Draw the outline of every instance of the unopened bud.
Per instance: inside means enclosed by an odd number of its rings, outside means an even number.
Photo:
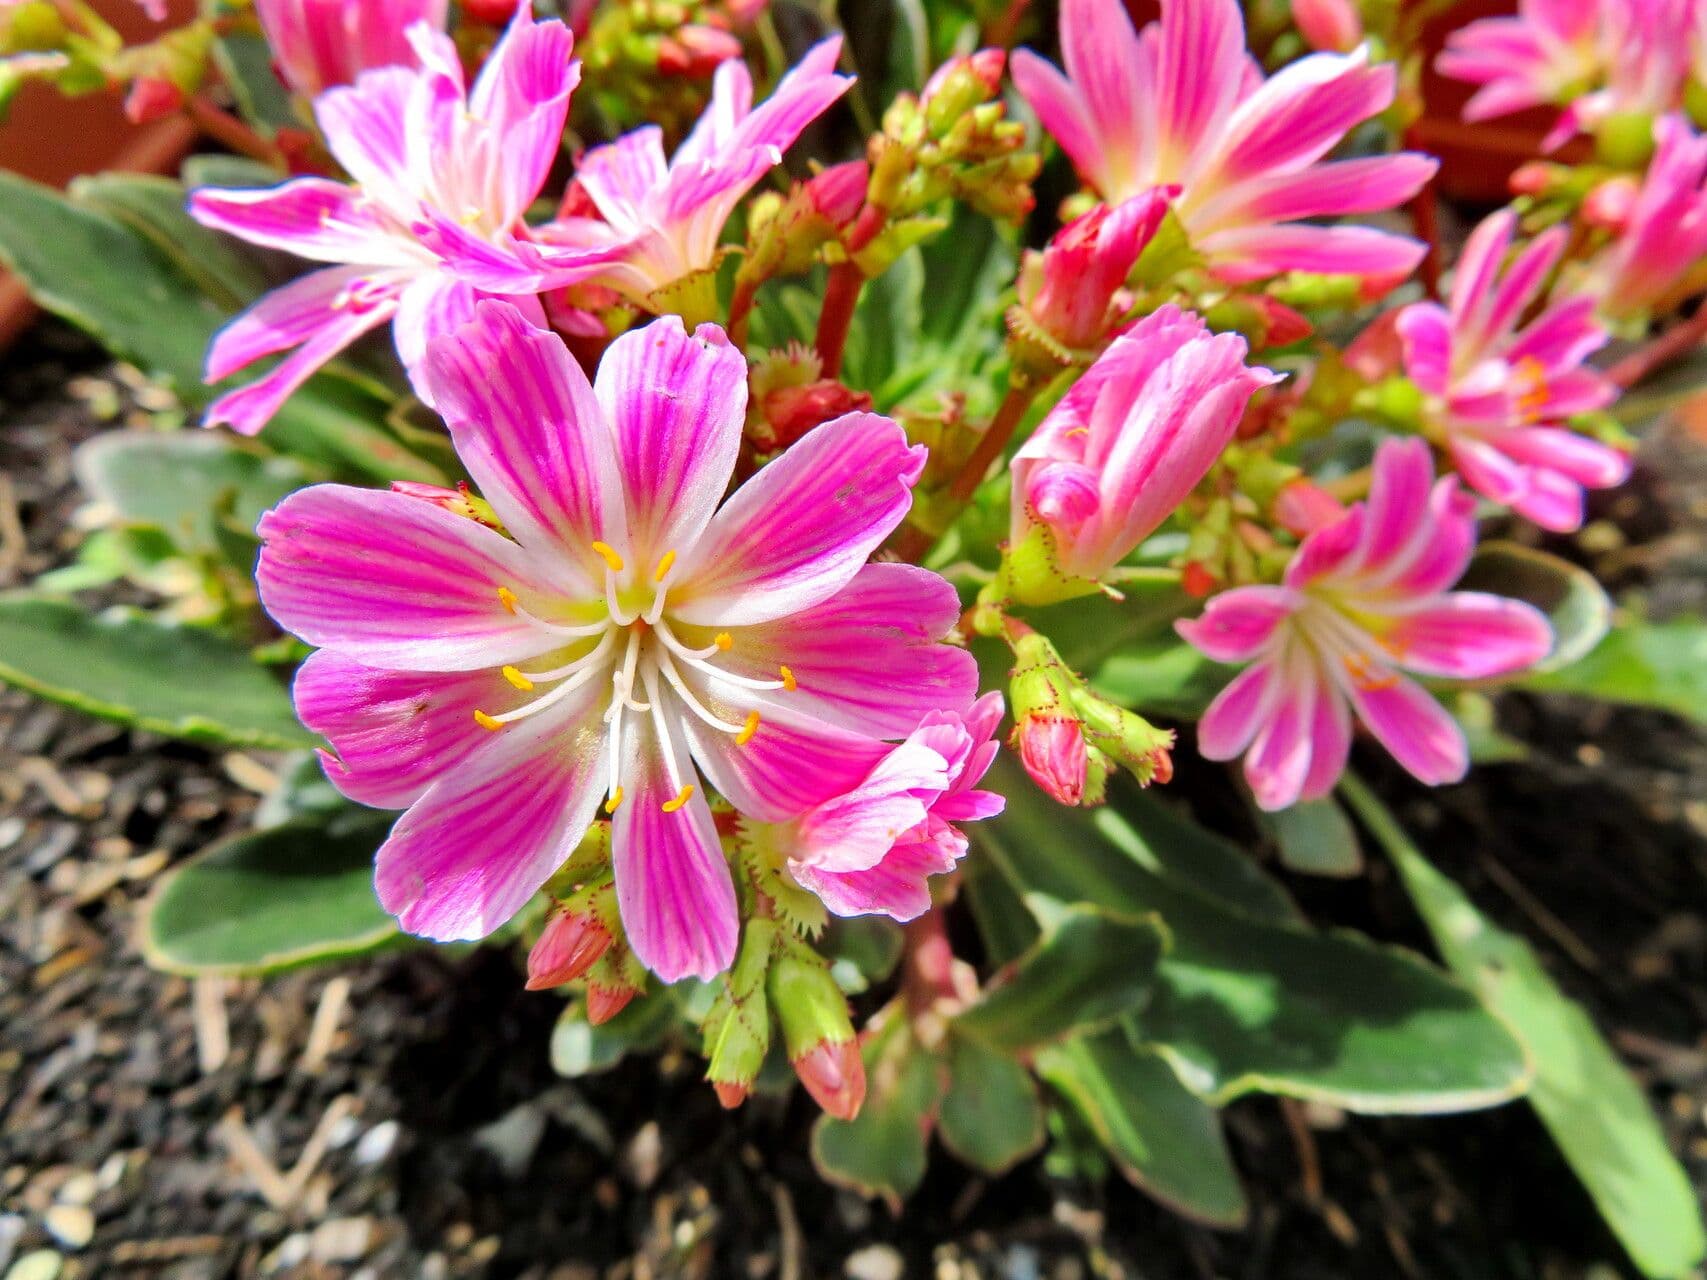
[[[660,74],[702,79],[710,76],[721,63],[742,55],[741,42],[729,32],[701,24],[686,24],[660,42],[657,58],[657,69]]]
[[[596,1026],[608,1022],[623,1010],[639,993],[639,988],[629,986],[609,987],[589,982],[585,1003],[586,1017],[589,1024]]]
[[[1581,206],[1581,217],[1586,224],[1618,232],[1623,229],[1640,194],[1642,184],[1634,177],[1622,175],[1597,184],[1586,195]]]
[[[1213,593],[1219,587],[1219,581],[1204,563],[1198,560],[1190,560],[1183,566],[1181,587],[1188,596],[1199,599],[1204,598]]]
[[[1595,134],[1596,157],[1614,168],[1636,171],[1645,169],[1654,152],[1654,118],[1646,112],[1633,111],[1616,113],[1602,121]]]
[[[460,516],[470,519],[495,530],[502,531],[502,525],[490,503],[471,494],[465,482],[453,489],[419,482],[395,481],[391,484],[392,492],[427,502]]]
[[[926,83],[921,97],[927,128],[933,137],[943,137],[965,116],[978,106],[990,100],[999,92],[1006,54],[1002,49],[991,48],[953,58],[942,64]]]
[[[1277,523],[1300,539],[1340,517],[1345,509],[1336,497],[1307,478],[1299,477],[1288,482],[1280,488],[1272,504],[1272,513]]]
[[[1049,638],[1010,620],[1008,638],[1016,659],[1009,688],[1015,723],[1009,743],[1036,784],[1059,803],[1071,806],[1100,803],[1107,764],[1085,737],[1083,722],[1073,706],[1074,689],[1082,687],[1082,680],[1066,666]]]
[[[864,1071],[846,1001],[822,958],[800,944],[790,945],[772,962],[765,987],[781,1027],[789,1060],[805,1087],[826,1111],[839,1119],[850,1120],[858,1113],[865,1094]]]
[[[742,1106],[752,1092],[750,1085],[727,1082],[713,1081],[713,1089],[723,1109],[732,1110]]]
[[[572,912],[559,909],[553,913],[528,956],[526,989],[532,991],[552,988],[581,977],[610,947],[613,938],[596,917],[586,912]]]
[[[1027,772],[1044,792],[1063,805],[1078,806],[1083,798],[1087,767],[1087,747],[1082,726],[1076,717],[1039,712],[1021,719],[1015,725],[1011,742]]]
[[[508,23],[515,15],[517,7],[513,0],[462,0],[461,9],[464,16],[475,22],[492,26],[500,26]]]
[[[1518,167],[1510,176],[1507,186],[1514,196],[1539,196],[1545,194],[1555,183],[1558,166],[1545,161],[1529,161]]]
[[[766,982],[778,933],[775,922],[757,917],[747,922],[740,950],[703,1024],[707,1075],[725,1109],[739,1106],[747,1097],[770,1048],[770,1012],[766,992]]]
[[[844,228],[856,218],[864,205],[870,173],[869,164],[861,159],[827,167],[803,184],[803,189],[816,212],[837,228]]]
[[[1313,49],[1323,52],[1350,53],[1363,40],[1363,25],[1355,0],[1292,0],[1293,18],[1300,32]]]
[[[1156,781],[1165,784],[1174,776],[1171,754],[1175,736],[1172,731],[1157,728],[1135,713],[1115,705],[1082,686],[1073,691],[1072,706],[1081,718],[1084,734],[1095,750],[1122,766],[1144,787]]]
[[[161,119],[174,114],[182,108],[186,99],[183,90],[170,80],[146,75],[134,79],[124,101],[125,116],[132,124],[142,124]]]
[[[814,427],[850,412],[865,410],[872,406],[872,396],[867,392],[851,390],[836,380],[824,379],[803,386],[779,388],[765,396],[761,407],[768,433],[767,451],[789,447]]]
[[[1167,212],[1167,193],[1157,188],[1115,207],[1098,206],[1062,228],[1041,252],[1029,254],[1019,282],[1019,298],[1028,316],[1050,339],[1072,352],[1094,348],[1107,336],[1121,309],[1118,302],[1129,274]]]

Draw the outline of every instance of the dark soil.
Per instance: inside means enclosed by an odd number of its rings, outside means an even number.
[[[165,866],[245,820],[278,761],[172,745],[0,690],[0,1277],[34,1251],[29,1275],[391,1277],[926,1276],[1222,1278],[1487,1277],[1519,1279],[1630,1275],[1619,1251],[1526,1107],[1436,1119],[1366,1119],[1245,1100],[1226,1117],[1254,1205],[1249,1229],[1223,1234],[1188,1224],[1122,1184],[1088,1185],[1048,1177],[1039,1159],[992,1183],[941,1157],[902,1218],[824,1185],[809,1166],[807,1102],[758,1099],[738,1114],[721,1112],[690,1054],[671,1053],[571,1085],[552,1077],[546,1047],[559,1000],[522,992],[514,957],[495,951],[398,953],[264,982],[182,981],[146,969],[134,942],[138,905]],[[1561,984],[1587,1005],[1639,1076],[1701,1186],[1707,1179],[1707,738],[1667,716],[1515,696],[1502,703],[1502,725],[1534,746],[1530,762],[1480,770],[1469,784],[1429,795],[1365,760],[1428,849],[1493,915],[1534,939]],[[133,393],[83,340],[47,324],[0,362],[0,588],[66,561],[75,540],[69,447],[138,407]],[[1702,606],[1707,466],[1676,432],[1649,442],[1643,472],[1574,554],[1599,556],[1620,587],[1645,590],[1658,611]],[[1313,915],[1424,947],[1423,934],[1383,864],[1355,882],[1288,880]],[[1220,774],[1181,752],[1181,794],[1224,795]]]

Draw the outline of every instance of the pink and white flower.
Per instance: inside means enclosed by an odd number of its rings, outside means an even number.
[[[1615,320],[1639,320],[1674,307],[1707,286],[1707,142],[1680,116],[1670,115],[1655,122],[1656,152],[1643,179],[1618,215],[1618,237],[1590,263],[1579,287],[1596,297],[1602,314]]]
[[[1451,33],[1436,66],[1442,74],[1481,86],[1463,110],[1465,120],[1480,121],[1536,107],[1557,106],[1565,109],[1543,143],[1549,150],[1619,114],[1660,114],[1678,106],[1690,73],[1697,0],[1521,0],[1517,15],[1479,19]]]
[[[1230,760],[1244,753],[1244,772],[1259,805],[1269,811],[1328,795],[1347,763],[1354,715],[1411,774],[1430,786],[1460,781],[1468,767],[1467,744],[1459,724],[1410,676],[1480,679],[1507,674],[1537,663],[1550,651],[1553,636],[1546,618],[1529,604],[1488,594],[1447,590],[1463,574],[1475,545],[1473,504],[1450,475],[1434,482],[1428,446],[1415,438],[1382,444],[1368,501],[1304,539],[1280,584],[1239,587],[1211,598],[1202,617],[1176,623],[1181,635],[1213,661],[1250,664],[1213,700],[1198,727],[1199,750],[1210,760]]]
[[[271,51],[278,74],[292,91],[310,99],[333,87],[353,83],[362,72],[385,66],[418,66],[418,54],[407,33],[419,21],[441,32],[446,24],[448,0],[255,0],[255,12]]]
[[[1070,351],[1081,351],[1098,345],[1132,302],[1129,293],[1119,305],[1128,277],[1167,212],[1168,190],[1152,190],[1115,206],[1098,205],[1058,231],[1041,252],[1029,250],[1017,284],[1020,306],[1045,335]]]
[[[356,181],[351,185],[309,176],[266,189],[198,189],[189,205],[198,222],[259,245],[330,264],[267,295],[218,333],[208,353],[206,377],[215,382],[266,356],[296,348],[272,373],[215,401],[205,420],[253,435],[310,375],[361,335],[390,321],[399,355],[424,399],[429,396],[418,375],[429,341],[467,321],[482,296],[508,295],[535,323],[545,323],[535,292],[583,278],[615,252],[588,255],[546,250],[530,241],[521,216],[536,197],[556,156],[580,65],[571,58],[572,36],[561,22],[535,22],[520,10],[470,90],[449,37],[421,22],[407,32],[422,65],[366,71],[352,87],[334,88],[317,98],[314,111],[331,152]]]
[[[999,750],[994,737],[1003,715],[1002,695],[992,692],[979,699],[964,716],[948,712],[930,714],[905,741],[891,749],[855,787],[820,804],[780,830],[760,837],[788,851],[788,869],[798,883],[818,896],[831,912],[839,916],[882,914],[906,922],[930,909],[929,877],[951,871],[967,851],[967,840],[955,824],[996,816],[1005,806],[1002,796],[976,788]]]
[[[478,939],[514,915],[574,849],[601,806],[612,819],[613,870],[622,921],[637,957],[665,980],[714,975],[732,960],[738,928],[734,887],[701,777],[746,818],[780,823],[860,784],[899,738],[935,712],[964,713],[977,687],[972,656],[940,642],[959,618],[957,594],[937,575],[911,566],[865,563],[906,514],[924,458],[890,419],[855,412],[819,427],[723,501],[740,450],[747,392],[746,362],[714,325],[689,335],[674,316],[621,336],[606,352],[592,386],[556,335],[535,328],[510,304],[484,300],[464,328],[434,344],[424,370],[462,461],[508,535],[410,495],[321,484],[295,493],[263,518],[258,584],[265,607],[287,629],[319,648],[298,674],[294,698],[304,723],[330,740],[327,775],[361,803],[406,810],[377,856],[377,894],[406,930],[439,939]]]
[[[1393,209],[1416,193],[1437,168],[1433,158],[1411,153],[1327,162],[1322,159],[1357,124],[1384,111],[1393,102],[1397,82],[1392,66],[1369,66],[1368,52],[1312,54],[1266,79],[1248,52],[1238,0],[1161,0],[1162,20],[1136,32],[1120,0],[1062,0],[1059,26],[1066,74],[1029,51],[1016,51],[1011,64],[1015,83],[1085,179],[1107,202],[1120,202],[1158,185],[1180,188],[1173,205],[1194,246],[1222,280],[1250,281],[1292,271],[1358,275],[1382,284],[1404,278],[1426,252],[1416,240],[1365,227],[1314,225],[1307,220]]]
[[[660,128],[646,125],[583,154],[576,169],[576,187],[598,216],[565,215],[539,229],[542,240],[588,250],[618,250],[597,280],[643,304],[657,290],[715,266],[722,229],[741,198],[773,167],[806,127],[844,94],[853,80],[833,72],[842,47],[839,36],[815,44],[777,86],[770,98],[754,108],[752,75],[743,61],[729,60],[717,67],[711,102],[690,134],[666,163]]]
[[[1423,302],[1406,307],[1396,320],[1407,374],[1426,395],[1426,423],[1441,437],[1458,471],[1475,490],[1552,530],[1569,531],[1582,524],[1584,488],[1607,488],[1626,480],[1631,466],[1626,454],[1578,434],[1562,424],[1572,416],[1605,408],[1617,398],[1617,387],[1583,362],[1609,339],[1595,319],[1595,298],[1576,294],[1553,303],[1529,324],[1519,328],[1526,311],[1542,293],[1565,248],[1566,228],[1553,228],[1537,238],[1501,273],[1518,224],[1515,212],[1504,210],[1489,217],[1469,236],[1456,269],[1448,307]]]
[[[1280,380],[1276,373],[1246,365],[1247,343],[1237,334],[1211,334],[1201,317],[1165,305],[1116,340],[1069,391],[1014,456],[1010,544],[1018,548],[1040,530],[1051,540],[1054,568],[1072,579],[1097,580],[1114,567],[1177,508],[1227,446],[1254,391]]]

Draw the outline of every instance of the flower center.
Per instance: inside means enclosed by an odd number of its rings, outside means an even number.
[[[499,715],[476,709],[473,719],[490,732],[543,712],[590,683],[609,681],[609,703],[602,715],[611,763],[605,812],[613,814],[623,801],[622,736],[634,730],[636,716],[649,716],[672,795],[660,807],[674,813],[687,804],[695,788],[692,771],[676,758],[669,714],[686,712],[745,747],[762,726],[759,709],[750,708],[738,722],[711,709],[703,682],[715,680],[727,689],[794,692],[798,682],[789,666],[780,666],[775,680],[741,675],[717,664],[735,648],[735,637],[728,631],[717,632],[709,644],[695,645],[684,640],[665,612],[671,577],[678,558],[674,549],[665,552],[647,574],[607,543],[594,542],[591,549],[605,564],[604,618],[580,625],[548,621],[527,610],[508,586],[496,588],[500,607],[579,655],[545,670],[527,670],[506,664],[500,674],[518,692],[538,695]]]

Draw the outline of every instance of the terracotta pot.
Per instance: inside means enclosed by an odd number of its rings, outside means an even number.
[[[197,136],[187,120],[175,117],[136,127],[125,118],[118,93],[67,98],[48,85],[29,84],[13,99],[5,123],[0,126],[0,168],[58,187],[83,174],[115,169],[138,172],[173,172]],[[0,270],[0,347],[10,342],[34,319],[36,312],[21,284]],[[149,22],[134,0],[95,0],[94,8],[129,40],[144,41],[160,28]],[[171,0],[169,24],[177,24],[195,16],[195,0]]]

